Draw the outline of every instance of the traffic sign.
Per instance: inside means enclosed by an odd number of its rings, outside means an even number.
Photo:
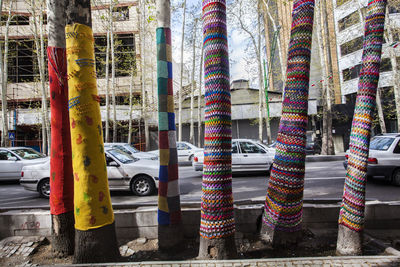
[[[11,132],[9,132],[8,135],[10,140],[15,140],[15,133]]]

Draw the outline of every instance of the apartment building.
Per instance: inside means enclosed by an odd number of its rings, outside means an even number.
[[[358,78],[361,66],[365,18],[366,14],[367,0],[333,0],[336,37],[337,41],[338,60],[342,102],[354,107],[356,95],[358,87]],[[385,27],[385,38],[382,50],[382,58],[380,72],[380,77],[378,87],[378,91],[381,97],[387,130],[390,132],[395,132],[399,131],[395,122],[394,105],[394,93],[395,79],[393,63],[397,64],[397,71],[400,71],[400,47],[395,45],[399,42],[400,32],[400,6],[395,4],[395,0],[388,0],[388,4]],[[388,35],[388,28],[390,27],[391,36]],[[399,83],[397,81],[397,88]]]
[[[113,24],[116,76],[115,81],[109,88],[115,87],[117,109],[116,115],[118,122],[118,141],[127,141],[127,127],[129,116],[129,91],[132,83],[135,102],[133,116],[134,131],[132,140],[141,148],[144,144],[143,115],[141,111],[142,92],[144,91],[146,104],[150,107],[156,106],[157,86],[154,77],[156,71],[155,22],[147,23],[143,35],[140,27],[141,19],[139,1],[125,1],[121,0],[116,3],[112,10]],[[9,123],[9,129],[15,136],[14,145],[40,147],[41,139],[40,133],[41,123],[40,109],[42,96],[40,86],[38,63],[34,38],[38,35],[39,15],[43,14],[43,29],[46,45],[46,14],[45,1],[35,1],[44,5],[32,8],[28,5],[29,1],[14,0],[11,11],[11,19],[9,29],[8,82],[7,95]],[[106,117],[105,97],[107,84],[105,79],[106,61],[106,40],[109,12],[109,1],[95,0],[92,3],[92,20],[95,43],[95,52],[98,89],[101,99],[101,111],[103,123]],[[3,12],[1,18],[0,35],[1,45],[4,50],[4,39],[9,6],[3,5]],[[156,116],[150,116],[146,118],[150,125],[156,125]],[[144,38],[145,46],[141,48],[141,38]],[[47,82],[47,60],[45,60],[46,76]],[[114,116],[110,108],[110,119]],[[111,64],[109,64],[110,76],[111,74]],[[140,70],[143,64],[145,71]],[[148,107],[148,112],[153,111]],[[142,63],[143,55],[145,59]]]

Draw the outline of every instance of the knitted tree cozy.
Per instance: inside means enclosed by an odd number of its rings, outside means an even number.
[[[176,246],[181,244],[183,236],[181,225],[181,214],[180,199],[178,177],[178,161],[176,143],[176,136],[175,119],[173,95],[171,38],[170,21],[170,0],[160,0],[157,4],[157,13],[158,27],[156,31],[157,49],[157,73],[158,95],[159,135],[160,166],[159,175],[158,208],[158,219],[159,229],[158,233],[160,250],[169,250]]]
[[[368,4],[363,47],[362,65],[359,78],[359,82],[350,138],[348,164],[343,195],[343,199],[340,211],[339,220],[339,229],[337,247],[337,253],[344,255],[358,255],[362,253],[362,235],[364,224],[365,196],[365,192],[367,172],[367,165],[371,127],[376,101],[376,92],[379,79],[379,74],[384,28],[386,0],[370,0]]]
[[[296,239],[295,233],[300,233],[301,227],[305,164],[305,150],[307,125],[309,74],[314,10],[314,0],[295,0],[293,4],[291,35],[288,52],[287,75],[286,84],[282,106],[282,115],[278,132],[276,152],[271,172],[265,204],[261,234],[262,239],[273,244],[285,243]]]
[[[235,228],[234,222],[232,188],[231,151],[231,105],[229,75],[229,64],[226,23],[226,11],[225,0],[203,0],[204,65],[205,81],[205,140],[201,211],[200,240],[199,258],[210,258],[221,259],[234,257],[236,253],[234,238]]]

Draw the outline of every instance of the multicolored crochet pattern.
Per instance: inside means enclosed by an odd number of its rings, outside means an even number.
[[[50,208],[51,214],[56,215],[68,212],[73,210],[74,184],[72,167],[71,146],[71,141],[69,121],[68,100],[68,86],[66,78],[67,71],[66,48],[47,47],[50,93],[51,123],[51,140],[50,181],[51,192],[50,197]]]
[[[231,105],[229,75],[229,64],[226,23],[226,11],[225,0],[203,0],[204,65],[205,81],[205,136],[204,165],[202,189],[201,216],[200,235],[206,239],[210,239],[227,237],[233,235],[235,231],[232,190],[231,151],[232,142],[231,139]]]
[[[175,115],[174,110],[172,68],[171,35],[171,28],[157,28],[156,32],[157,48],[157,68],[158,90],[158,100],[159,104],[158,108],[159,122],[159,151],[160,161],[159,180],[158,203],[158,221],[160,225],[164,225],[177,224],[181,222],[181,217],[180,196],[178,178],[178,165],[176,141]]]
[[[359,78],[358,89],[354,113],[350,138],[348,164],[344,188],[343,198],[339,218],[339,223],[354,231],[362,231],[364,223],[365,197],[365,192],[367,172],[367,165],[369,150],[369,144],[372,120],[376,102],[376,92],[379,79],[379,74],[384,28],[386,0],[370,0],[368,4],[363,47],[362,65]]]
[[[304,178],[305,168],[305,155],[306,133],[308,118],[308,94],[310,61],[314,8],[314,0],[296,0],[293,7],[291,36],[289,45],[287,67],[287,79],[284,94],[284,100],[282,104],[282,116],[280,122],[275,156],[269,182],[266,199],[264,212],[263,221],[269,228],[280,231],[288,232],[292,232],[300,230],[301,226],[303,199]]]

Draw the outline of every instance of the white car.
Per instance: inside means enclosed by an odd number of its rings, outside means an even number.
[[[201,148],[199,148],[190,143],[186,142],[176,142],[178,158],[178,162],[193,162],[195,152],[199,152],[204,150]],[[158,156],[159,154],[159,150],[153,150],[148,152],[153,154]]]
[[[49,157],[34,150],[35,149],[24,147],[11,147],[7,148],[0,148],[0,181],[7,180],[19,180],[21,177],[21,171],[24,166],[31,165],[39,164],[44,162],[49,161]]]
[[[275,153],[275,149],[266,146],[260,143],[247,139],[232,139],[232,172],[245,172],[252,171],[256,172],[263,171],[270,171],[273,160]],[[199,171],[203,171],[204,156],[204,152],[197,152],[194,157],[193,166],[194,170]]]
[[[139,151],[135,147],[130,144],[126,143],[104,143],[104,147],[107,148],[113,148],[118,149],[124,152],[135,156],[136,158],[143,159],[158,160],[158,156],[151,153]]]
[[[393,183],[395,185],[400,186],[400,133],[389,133],[375,136],[371,139],[369,149],[368,163],[367,168],[367,176],[373,178],[382,178]],[[348,150],[346,152],[344,164],[345,169],[347,169]]]
[[[109,148],[105,150],[105,154],[107,165],[107,171],[109,186],[110,190],[129,190],[133,193],[139,196],[147,196],[152,194],[158,186],[158,182],[159,162],[154,160],[140,159],[116,149]],[[32,191],[38,191],[41,197],[49,198],[50,194],[50,183],[49,179],[50,175],[50,163],[49,161],[43,164],[29,166],[22,168],[22,177],[20,180],[20,184],[26,189]]]

